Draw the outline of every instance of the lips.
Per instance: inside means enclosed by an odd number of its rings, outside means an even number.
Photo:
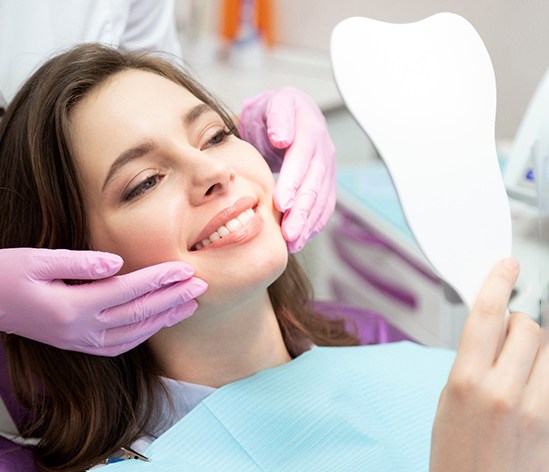
[[[255,210],[257,206],[256,200],[251,197],[243,197],[238,200],[232,205],[220,211],[209,221],[190,247],[191,251],[199,250],[216,243],[216,246],[222,242],[228,242],[232,239],[242,239],[242,233],[245,227],[253,220],[256,215]]]

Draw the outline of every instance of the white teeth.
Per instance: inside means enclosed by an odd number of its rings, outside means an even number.
[[[219,233],[221,237],[227,236],[231,232],[224,226],[220,226],[222,227],[218,228],[217,233]]]
[[[195,245],[196,250],[198,250],[209,245],[213,242],[230,234],[249,222],[253,217],[255,213],[253,209],[248,209],[240,214],[235,218],[229,221],[224,225],[221,226],[207,238],[203,240]]]
[[[234,231],[240,227],[242,226],[242,225],[239,220],[235,218],[227,222],[225,225],[229,231],[233,232]]]
[[[243,225],[244,225],[251,220],[251,217],[245,212],[242,213],[242,214],[237,217],[238,221]]]

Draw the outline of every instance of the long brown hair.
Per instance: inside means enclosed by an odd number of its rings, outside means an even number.
[[[151,71],[181,85],[219,113],[228,127],[235,128],[227,110],[184,71],[171,62],[152,55],[129,53],[94,44],[80,45],[48,61],[28,80],[9,106],[0,124],[0,248],[17,247],[63,248],[77,250],[88,249],[86,214],[71,153],[70,114],[75,104],[114,74],[129,69]],[[95,356],[62,350],[14,335],[3,336],[7,353],[11,380],[17,397],[30,410],[32,419],[23,434],[41,438],[34,451],[42,470],[78,471],[100,461],[122,446],[130,444],[152,428],[158,397],[164,393],[158,369],[146,343],[122,355],[112,358]],[[298,355],[310,341],[320,345],[356,345],[356,338],[346,332],[344,322],[331,320],[316,314],[312,307],[312,289],[294,258],[290,257],[287,269],[280,278],[269,287],[269,292],[287,347],[292,355]]]

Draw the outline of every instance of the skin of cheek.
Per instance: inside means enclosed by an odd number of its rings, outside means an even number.
[[[187,224],[181,218],[177,211],[179,198],[174,197],[158,201],[150,199],[126,212],[95,214],[90,214],[91,239],[93,250],[108,251],[120,255],[124,260],[124,264],[119,274],[123,274],[166,261],[181,260],[181,252],[180,247],[177,243],[179,236],[175,234],[176,228],[174,223],[178,221],[182,225]]]

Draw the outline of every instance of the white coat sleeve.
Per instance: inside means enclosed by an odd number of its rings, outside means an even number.
[[[179,42],[176,28],[174,0],[131,0],[128,15],[126,27],[121,37],[120,44],[124,48],[130,50],[139,50],[160,51],[174,54],[181,59],[181,48]]]

